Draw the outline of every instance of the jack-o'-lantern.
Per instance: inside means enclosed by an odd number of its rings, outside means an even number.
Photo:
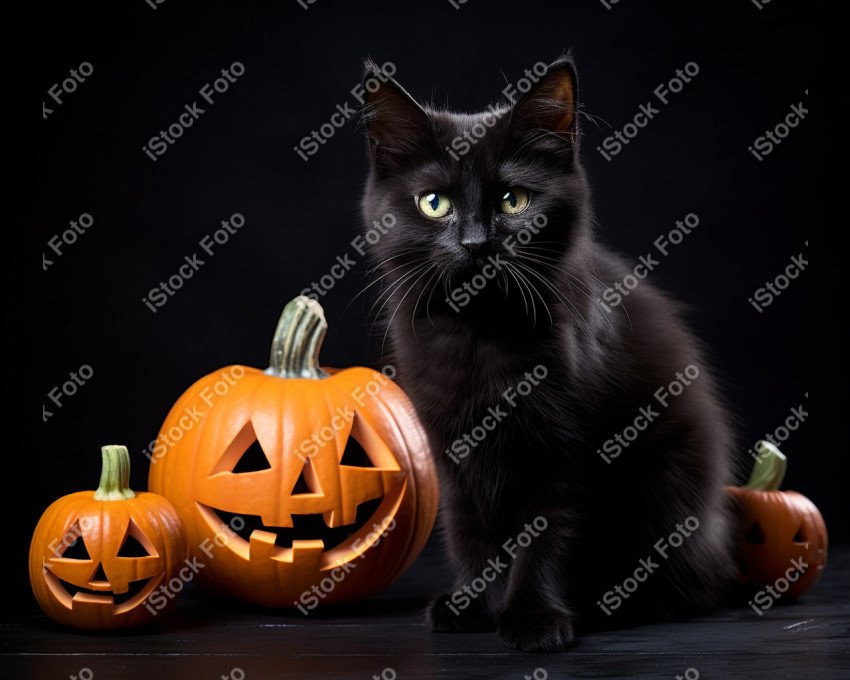
[[[233,365],[200,379],[183,394],[165,419],[152,456],[149,487],[172,501],[187,527],[190,549],[207,563],[198,579],[235,597],[272,607],[301,607],[365,597],[390,583],[418,556],[434,525],[438,494],[436,473],[423,430],[406,395],[385,373],[359,367],[336,370],[319,368],[318,354],[327,326],[320,303],[302,296],[286,305],[273,340],[270,368],[265,371]]]
[[[727,491],[735,501],[739,519],[740,580],[746,588],[759,589],[781,583],[784,598],[797,598],[816,584],[826,566],[828,549],[828,536],[823,518],[817,507],[806,497],[796,492],[779,490],[786,471],[787,459],[773,444],[761,441],[756,448],[758,457],[749,481],[744,487],[728,487]]]
[[[100,484],[97,490],[71,494],[52,503],[42,516],[34,532],[29,557],[30,580],[36,599],[46,614],[60,623],[86,629],[106,629],[136,626],[147,623],[170,607],[175,597],[163,598],[163,604],[153,608],[147,600],[152,593],[175,578],[186,557],[185,537],[179,517],[168,501],[152,493],[134,493],[129,487],[129,456],[125,446],[104,446],[102,450],[103,466]]]

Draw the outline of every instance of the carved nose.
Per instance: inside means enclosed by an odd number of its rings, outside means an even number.
[[[461,242],[461,246],[466,250],[470,257],[474,258],[477,257],[483,253],[487,244],[486,239],[475,237],[466,237]]]

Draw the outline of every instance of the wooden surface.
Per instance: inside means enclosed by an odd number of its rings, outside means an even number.
[[[318,614],[274,613],[215,599],[195,587],[187,591],[174,616],[149,630],[126,634],[95,635],[61,629],[39,613],[3,625],[0,678],[107,680],[114,678],[158,678],[252,680],[260,678],[404,679],[423,678],[628,678],[718,678],[850,678],[850,549],[833,549],[825,576],[812,592],[796,603],[775,607],[760,617],[750,608],[730,609],[717,615],[684,622],[585,635],[573,651],[555,655],[528,655],[504,648],[494,634],[435,635],[425,627],[421,613],[428,594],[448,585],[448,576],[439,553],[432,545],[412,569],[388,590],[370,601]]]

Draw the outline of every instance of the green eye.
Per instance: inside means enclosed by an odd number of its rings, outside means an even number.
[[[529,196],[527,191],[521,187],[510,187],[505,192],[501,198],[499,207],[502,212],[508,214],[517,214],[522,212],[529,205]]]
[[[424,216],[433,219],[439,219],[449,214],[452,209],[452,205],[451,201],[446,195],[435,192],[429,192],[422,195],[417,198],[417,204],[420,211]]]

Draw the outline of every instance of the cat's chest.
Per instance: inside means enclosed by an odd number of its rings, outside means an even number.
[[[508,417],[522,407],[527,408],[536,401],[546,398],[562,372],[562,360],[557,352],[546,346],[529,342],[526,346],[496,342],[467,333],[448,336],[435,333],[398,355],[401,364],[402,385],[411,397],[420,415],[432,431],[441,433],[441,439],[478,426],[479,422],[504,428],[514,419]]]

